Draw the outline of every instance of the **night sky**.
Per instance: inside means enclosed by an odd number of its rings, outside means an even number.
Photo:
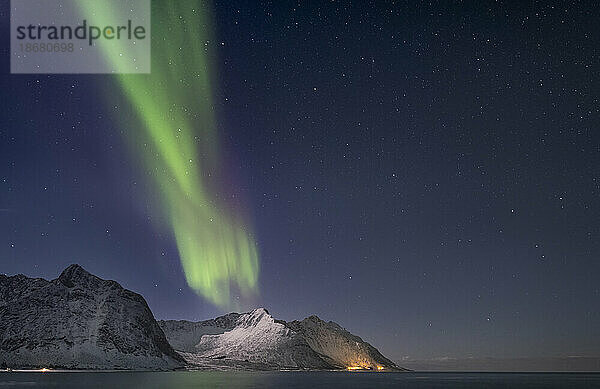
[[[261,259],[257,293],[241,303],[241,311],[264,305],[277,319],[294,320],[313,314],[336,322],[366,340],[396,362],[444,358],[600,356],[600,224],[599,13],[593,2],[395,2],[289,1],[255,2],[226,0],[213,3],[215,38],[207,43],[215,66],[214,104],[225,178],[220,183],[228,196],[237,198],[253,228]],[[109,75],[11,75],[9,67],[9,5],[0,3],[0,102],[0,272],[53,279],[72,262],[103,278],[113,279],[144,296],[157,318],[203,320],[224,313],[188,288],[173,235],[153,222],[155,202],[145,171],[127,149],[123,134],[136,128],[125,128],[119,117],[131,117],[131,109]]]

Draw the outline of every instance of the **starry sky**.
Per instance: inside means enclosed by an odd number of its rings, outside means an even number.
[[[368,341],[399,364],[425,359],[600,357],[600,224],[599,13],[593,2],[389,2],[299,1],[253,2],[229,0],[212,3],[214,38],[205,42],[215,67],[214,103],[222,156],[224,197],[234,197],[252,226],[261,261],[256,294],[240,302],[241,311],[264,305],[277,319],[294,320],[313,314],[334,321]],[[155,202],[146,172],[128,151],[122,134],[131,130],[114,118],[131,116],[131,108],[116,86],[107,100],[102,89],[116,78],[110,75],[10,75],[9,5],[0,3],[0,102],[0,272],[53,279],[72,262],[144,295],[157,318],[203,320],[224,312],[188,287],[173,235],[153,222]]]

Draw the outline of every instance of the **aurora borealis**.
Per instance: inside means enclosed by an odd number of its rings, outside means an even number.
[[[230,288],[234,286],[243,296],[256,291],[259,266],[257,249],[248,222],[230,210],[207,181],[208,176],[219,174],[219,135],[216,131],[216,117],[213,104],[214,72],[204,44],[211,40],[211,12],[207,1],[183,1],[153,2],[152,15],[152,51],[159,54],[153,56],[151,75],[118,74],[115,81],[135,112],[137,120],[120,123],[125,127],[130,150],[143,161],[142,165],[152,178],[151,188],[160,194],[160,212],[169,225],[178,248],[179,254],[188,285],[209,301],[223,309],[237,306],[231,297]],[[123,51],[116,40],[99,43],[118,72],[121,57],[112,54]],[[102,25],[114,14],[108,7],[95,8],[96,19],[90,21]]]

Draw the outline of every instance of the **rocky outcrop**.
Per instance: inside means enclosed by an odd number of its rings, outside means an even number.
[[[345,330],[336,323],[331,321],[326,322],[313,315],[301,321],[294,321],[287,323],[288,327],[304,339],[313,350],[321,355],[331,364],[339,367],[369,369],[377,370],[394,369],[398,369],[396,365],[390,360],[386,358],[374,347],[357,336]]]

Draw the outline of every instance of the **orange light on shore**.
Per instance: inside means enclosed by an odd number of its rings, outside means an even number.
[[[374,366],[376,367],[370,366],[365,366],[355,365],[351,365],[353,366],[348,366],[347,365],[346,370],[350,371],[363,370],[375,370],[380,371],[384,370],[384,367],[380,365]]]
[[[349,371],[356,370],[361,370],[365,369],[361,366],[347,366],[347,370],[351,370]]]
[[[47,368],[44,368],[40,369],[40,372],[47,372],[50,370]]]

